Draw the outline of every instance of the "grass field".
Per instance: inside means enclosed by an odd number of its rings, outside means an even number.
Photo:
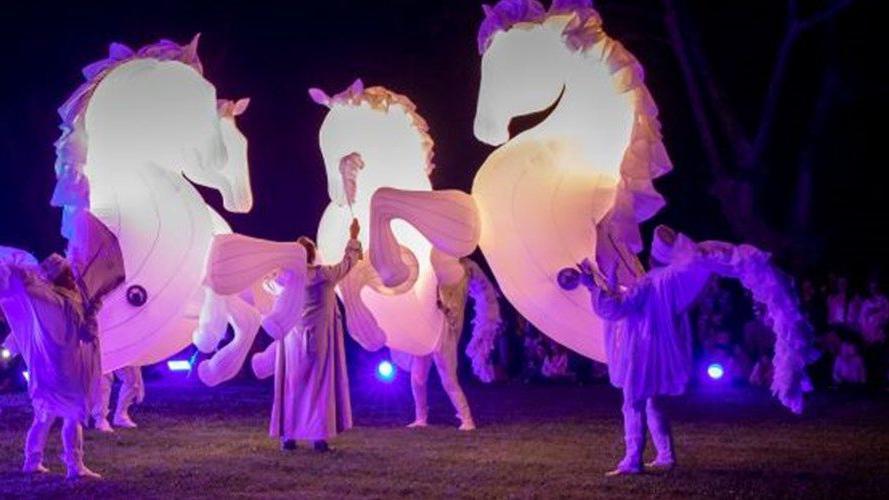
[[[453,497],[745,497],[854,498],[884,496],[889,489],[889,394],[866,396],[827,394],[815,396],[805,417],[792,416],[764,394],[737,390],[698,392],[669,401],[680,467],[669,473],[619,478],[602,477],[622,454],[617,391],[603,386],[470,385],[467,391],[480,428],[476,433],[460,433],[437,383],[431,383],[432,428],[417,430],[403,428],[413,414],[404,374],[389,387],[370,379],[352,381],[356,428],[333,441],[334,451],[322,456],[305,447],[285,454],[265,434],[271,387],[247,382],[211,389],[192,384],[149,383],[149,399],[133,413],[142,428],[108,435],[87,432],[87,463],[106,477],[101,481],[65,482],[57,432],[51,436],[46,463],[54,473],[33,478],[20,474],[22,439],[32,413],[25,394],[0,396],[0,498],[20,496],[163,498],[184,497],[327,497],[332,498]]]

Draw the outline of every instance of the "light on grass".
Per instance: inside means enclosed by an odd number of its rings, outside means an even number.
[[[723,366],[718,363],[711,363],[707,368],[707,375],[713,380],[719,380],[723,377],[725,372]]]
[[[395,373],[395,368],[391,362],[384,360],[378,364],[377,369],[376,367],[377,378],[382,381],[388,383],[394,380],[396,372]]]
[[[183,371],[190,371],[192,367],[190,360],[168,360],[167,363],[167,367],[170,371],[174,372]]]

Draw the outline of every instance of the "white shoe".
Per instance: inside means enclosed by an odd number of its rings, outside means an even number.
[[[641,474],[642,472],[641,468],[635,467],[631,467],[622,465],[618,465],[618,467],[613,470],[606,473],[605,474],[606,477],[614,477],[628,475],[634,475]]]
[[[462,421],[460,427],[459,425],[458,430],[463,431],[472,431],[476,430],[476,427],[473,420],[472,419],[468,419],[463,421]]]
[[[128,414],[116,414],[114,417],[113,422],[115,426],[123,428],[137,428],[138,426],[131,418]]]
[[[641,474],[643,471],[641,460],[635,460],[625,456],[622,461],[618,463],[615,469],[606,473],[605,476],[610,477]]]
[[[408,428],[423,428],[428,427],[428,422],[424,419],[418,419],[413,422],[407,425]]]
[[[23,472],[29,474],[41,474],[48,473],[49,469],[44,466],[42,462],[38,462],[35,464],[25,464],[22,469]]]
[[[71,480],[76,480],[81,478],[90,479],[100,479],[103,477],[101,475],[91,470],[87,467],[82,464],[77,467],[73,468],[69,468],[68,473],[67,471],[66,479]]]
[[[107,418],[95,419],[94,428],[98,431],[104,433],[112,433],[115,431],[107,419]]]
[[[645,464],[645,467],[648,468],[661,471],[669,471],[673,469],[675,465],[675,461],[669,460],[671,461],[661,460],[656,459],[652,461]]]

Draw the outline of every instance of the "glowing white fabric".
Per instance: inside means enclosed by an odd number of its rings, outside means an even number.
[[[63,136],[57,142],[57,183],[52,204],[64,207],[63,234],[70,237],[69,214],[85,207],[98,217],[118,238],[127,270],[127,282],[107,298],[99,318],[105,372],[125,366],[147,364],[163,359],[188,345],[197,323],[205,259],[214,234],[214,223],[207,204],[188,180],[219,190],[227,210],[248,211],[252,206],[245,140],[234,124],[234,117],[245,109],[247,101],[217,103],[215,88],[202,77],[196,38],[185,47],[165,40],[134,51],[120,44],[112,44],[108,57],[83,69],[86,81],[61,108]],[[126,298],[144,290],[145,303],[140,305]]]
[[[492,153],[476,175],[472,190],[481,217],[482,231],[479,244],[504,294],[523,316],[551,338],[582,354],[604,362],[602,321],[590,311],[584,290],[561,290],[556,279],[559,271],[597,253],[601,266],[617,257],[616,249],[642,250],[637,224],[651,216],[664,204],[650,181],[671,168],[660,138],[657,109],[642,81],[642,69],[633,56],[601,30],[601,19],[587,2],[555,2],[548,13],[538,2],[529,0],[503,0],[487,11],[479,36],[479,46],[482,53],[482,75],[474,133],[479,140],[500,147]],[[511,118],[555,107],[552,111],[542,123],[510,139],[508,132]],[[626,280],[632,280],[634,269],[628,266],[621,271]]]
[[[436,306],[436,264],[430,259],[434,248],[439,250],[443,262],[455,261],[475,249],[479,228],[474,203],[468,195],[455,191],[433,191],[428,176],[431,170],[432,142],[425,123],[407,98],[380,87],[365,88],[359,80],[345,91],[332,97],[315,88],[309,92],[315,101],[331,108],[321,126],[319,141],[326,168],[331,203],[324,212],[318,230],[318,245],[322,255],[338,255],[346,243],[350,221],[354,215],[365,229],[360,237],[368,252],[368,258],[359,262],[338,286],[338,292],[344,303],[349,332],[364,347],[371,350],[386,346],[415,355],[424,355],[433,351],[440,336],[441,313]],[[347,157],[352,167],[340,169]]]

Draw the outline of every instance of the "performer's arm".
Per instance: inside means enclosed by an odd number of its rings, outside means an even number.
[[[595,313],[603,319],[611,321],[615,321],[623,319],[627,316],[641,309],[643,302],[643,298],[646,286],[646,281],[640,281],[626,289],[608,290],[597,286],[590,289],[592,306]]]
[[[321,266],[319,270],[325,281],[333,282],[337,282],[344,278],[356,263],[361,259],[362,251],[361,245],[357,238],[360,230],[357,220],[353,220],[350,230],[350,239],[346,247],[343,259],[337,264],[330,266]]]
[[[617,281],[617,264],[611,269],[607,279],[594,277],[595,271],[589,261],[585,260],[581,265],[582,272],[581,283],[588,288],[591,294],[591,302],[594,312],[603,319],[611,321],[617,321],[638,310],[643,306],[645,292],[649,283],[645,276],[628,288],[620,288]]]

